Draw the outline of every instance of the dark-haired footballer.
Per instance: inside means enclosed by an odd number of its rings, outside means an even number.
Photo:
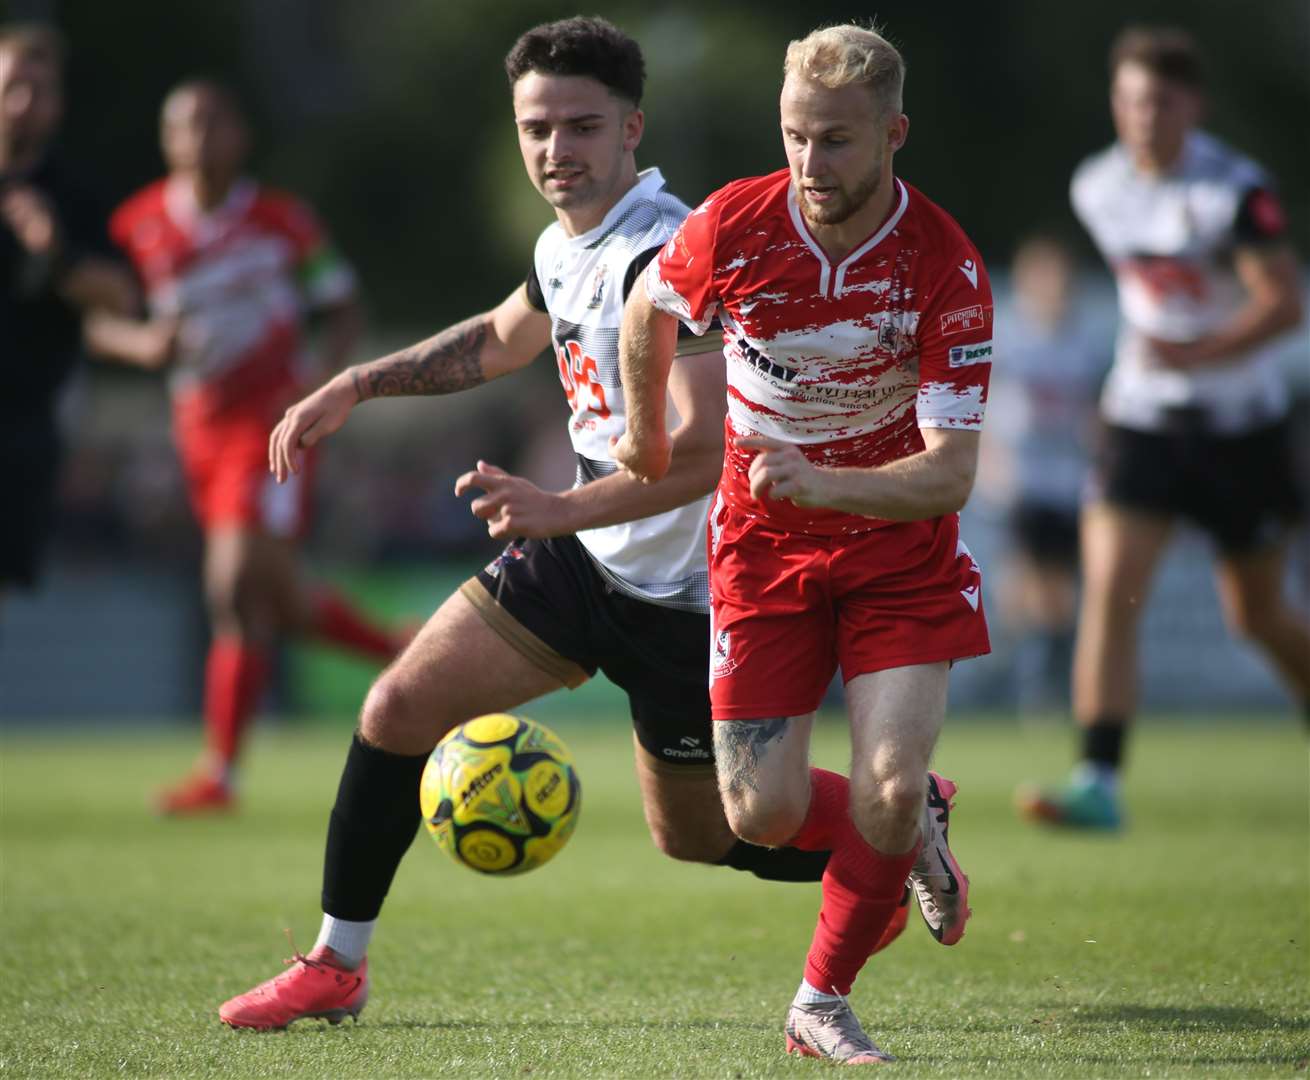
[[[348,369],[289,410],[270,441],[270,462],[280,480],[297,471],[304,450],[341,427],[355,406],[374,397],[456,393],[518,370],[551,347],[567,401],[567,426],[577,458],[576,482],[568,492],[548,492],[483,460],[457,480],[456,493],[482,490],[470,508],[508,548],[443,603],[402,656],[376,681],[363,706],[329,823],[322,898],[324,918],[315,948],[282,974],[223,1004],[219,1017],[234,1027],[276,1029],[300,1018],[357,1016],[368,996],[366,951],[392,878],[420,823],[417,788],[427,756],[446,731],[480,714],[510,710],[553,689],[578,687],[599,670],[629,694],[639,783],[652,839],[675,859],[731,866],[772,880],[819,881],[828,853],[756,846],[735,840],[725,818],[715,778],[710,725],[708,591],[705,545],[708,498],[721,469],[724,383],[721,365],[675,360],[670,385],[676,413],[670,474],[655,486],[636,482],[617,468],[609,446],[625,427],[617,342],[625,297],[636,276],[672,236],[688,212],[655,168],[638,172],[634,154],[642,138],[644,62],[638,44],[604,20],[578,17],[536,27],[521,37],[505,59],[520,146],[528,175],[558,219],[540,235],[526,282],[497,306],[397,353]]]

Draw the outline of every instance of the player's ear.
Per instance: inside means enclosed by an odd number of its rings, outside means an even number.
[[[628,151],[635,151],[641,141],[644,131],[644,114],[640,108],[633,107],[623,118],[623,150]]]
[[[889,151],[896,152],[902,148],[907,140],[909,125],[909,118],[904,114],[898,114],[892,121],[887,130]]]

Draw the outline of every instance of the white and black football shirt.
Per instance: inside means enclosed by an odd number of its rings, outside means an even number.
[[[526,287],[529,303],[550,316],[557,367],[570,410],[568,431],[577,459],[576,487],[618,470],[609,450],[609,438],[621,436],[625,428],[624,400],[619,374],[619,336],[624,302],[636,277],[678,228],[690,209],[667,190],[659,169],[642,170],[635,186],[610,210],[599,226],[571,238],[557,222],[546,228],[538,239]],[[709,501],[707,496],[682,507],[628,523],[581,531],[576,535],[605,578],[622,593],[667,607],[709,612],[705,530]],[[670,425],[679,420],[670,406]]]
[[[1175,341],[1195,340],[1228,321],[1245,301],[1245,292],[1232,267],[1235,248],[1280,240],[1287,224],[1265,171],[1208,133],[1192,132],[1176,169],[1160,177],[1141,173],[1119,143],[1087,159],[1076,171],[1071,185],[1071,204],[1116,276],[1122,322],[1113,365],[1103,389],[1101,413],[1111,423],[1140,430],[1160,430],[1173,409],[1202,409],[1216,432],[1237,434],[1275,421],[1288,409],[1288,392],[1275,351],[1263,346],[1221,365],[1186,371],[1155,364],[1147,338]]]

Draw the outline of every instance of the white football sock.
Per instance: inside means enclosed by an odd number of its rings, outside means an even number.
[[[803,978],[793,1000],[793,1004],[808,1004],[836,1002],[840,1000],[840,996],[826,993],[819,990],[810,984]]]
[[[377,923],[377,919],[366,921],[353,921],[338,919],[325,913],[315,947],[325,946],[330,947],[344,965],[350,968],[357,968],[365,957],[369,943]]]
[[[1119,771],[1113,767],[1102,763],[1082,761],[1075,767],[1074,776],[1076,782],[1082,784],[1093,784],[1100,787],[1112,796],[1117,796],[1119,788]]]

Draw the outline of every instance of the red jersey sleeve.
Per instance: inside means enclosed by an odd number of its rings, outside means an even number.
[[[115,246],[126,254],[130,254],[129,245],[131,229],[129,204],[123,204],[116,208],[109,219],[108,228],[110,237]]]
[[[165,262],[158,258],[160,252],[167,252],[171,237],[162,208],[162,185],[156,184],[143,189],[127,199],[111,213],[108,223],[108,235],[113,244],[127,259],[140,280],[147,285],[151,284],[152,276],[159,277]]]
[[[719,301],[716,289],[715,243],[719,216],[719,194],[715,193],[692,212],[646,269],[644,281],[648,297],[656,308],[678,318],[697,335],[704,334],[716,320]]]
[[[957,258],[939,263],[938,280],[930,289],[919,323],[919,382],[916,407],[918,427],[981,429],[987,395],[992,357],[993,304],[989,281],[979,255],[970,248],[957,249]]]
[[[310,307],[324,307],[343,301],[355,292],[356,285],[353,270],[335,248],[311,208],[299,199],[280,194],[267,196],[258,212],[266,225],[283,235],[292,246],[295,276]]]
[[[298,264],[311,258],[328,243],[326,234],[313,210],[300,200],[282,192],[261,192],[260,203],[255,212],[265,225],[280,234],[290,242]]]
[[[155,188],[147,188],[128,198],[113,211],[108,222],[109,237],[115,246],[132,261],[135,268],[140,272],[143,255],[142,237],[158,242],[162,231],[160,200]]]

